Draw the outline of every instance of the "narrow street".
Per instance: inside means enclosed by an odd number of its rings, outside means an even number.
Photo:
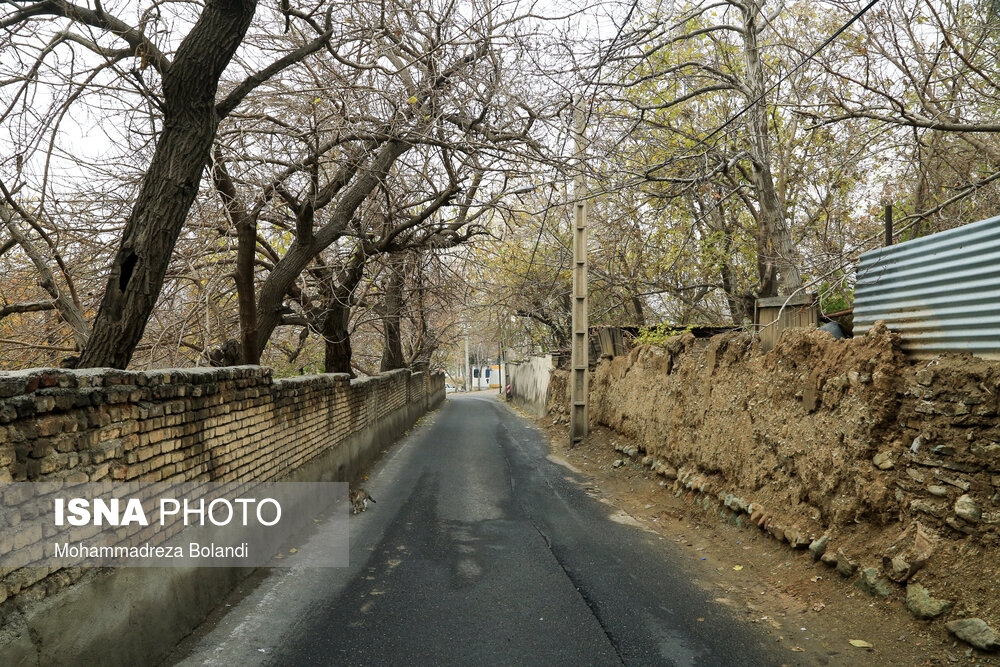
[[[168,663],[181,665],[546,664],[778,665],[793,662],[783,648],[767,644],[693,583],[661,537],[634,526],[588,494],[581,478],[549,459],[543,435],[485,392],[453,396],[384,456],[365,483],[377,503],[351,520],[351,565],[345,568],[272,570],[255,576],[244,595],[179,648]],[[304,560],[320,543],[301,545]]]

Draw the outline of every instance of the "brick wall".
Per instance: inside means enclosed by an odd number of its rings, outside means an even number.
[[[439,373],[413,373],[403,369],[368,378],[351,380],[346,374],[332,374],[273,380],[270,368],[242,367],[131,372],[102,369],[78,371],[44,369],[0,374],[0,482],[63,481],[67,483],[110,481],[191,481],[276,480],[404,408],[422,411],[444,399],[444,376]],[[16,606],[45,597],[83,576],[79,569],[19,568],[0,572],[0,615],[4,618]],[[40,541],[42,536],[16,533],[0,536],[24,547]]]

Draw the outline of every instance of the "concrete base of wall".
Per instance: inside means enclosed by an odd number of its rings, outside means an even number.
[[[154,663],[197,627],[237,584],[254,571],[250,568],[123,568],[93,570],[75,584],[43,600],[27,605],[9,618],[0,632],[0,664],[41,666],[94,664],[127,666]],[[443,402],[445,395],[441,390],[428,397],[426,403],[412,404],[399,409],[376,424],[354,434],[290,473],[281,481],[351,481],[375,459],[382,449],[396,440],[423,415]]]
[[[244,578],[253,572],[253,568],[123,568],[91,571],[75,584],[23,610],[21,617],[10,619],[0,635],[0,662],[6,665],[128,665],[151,664],[201,623],[212,609]]]
[[[514,405],[526,412],[536,417],[545,417],[547,412],[545,403],[534,400],[530,400],[522,397],[512,396],[511,401]]]

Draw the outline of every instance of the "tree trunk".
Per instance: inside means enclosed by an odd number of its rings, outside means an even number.
[[[416,251],[414,259],[413,285],[409,301],[412,303],[412,317],[415,333],[409,357],[411,368],[428,366],[431,358],[439,343],[438,339],[431,331],[427,316],[426,299],[427,288],[425,282],[423,263],[425,256],[422,251]]]
[[[641,297],[637,295],[633,295],[630,300],[633,312],[635,326],[640,327],[645,326],[645,319],[643,303]]]
[[[744,40],[747,71],[746,81],[750,94],[751,106],[747,113],[747,126],[749,135],[752,166],[751,175],[759,206],[757,241],[758,262],[761,275],[761,288],[759,296],[773,296],[777,294],[779,280],[782,291],[789,293],[801,287],[802,281],[795,259],[795,251],[785,219],[781,203],[777,195],[770,167],[771,151],[767,118],[767,102],[763,99],[765,83],[757,39],[763,4],[761,0],[746,0],[744,11]]]
[[[752,308],[748,311],[743,296],[736,293],[733,271],[730,261],[733,256],[733,237],[730,226],[727,221],[725,208],[719,205],[714,207],[713,216],[717,224],[712,226],[712,230],[719,233],[722,245],[719,264],[719,274],[725,297],[732,321],[737,326],[742,326],[747,319],[752,319],[753,312]]]
[[[381,372],[402,368],[407,366],[402,352],[401,329],[401,320],[403,301],[403,290],[405,279],[403,258],[391,258],[389,262],[390,274],[387,281],[383,298],[383,316],[384,338],[383,353],[380,366]]]
[[[380,182],[384,180],[393,163],[413,145],[401,140],[391,140],[382,147],[367,171],[356,178],[337,204],[329,222],[313,237],[312,242],[304,245],[297,237],[286,254],[274,267],[261,287],[257,312],[257,343],[258,355],[262,352],[274,330],[281,322],[280,309],[287,293],[301,273],[316,256],[339,238],[357,209]]]
[[[349,327],[351,310],[355,302],[355,292],[363,277],[366,257],[360,244],[356,251],[347,262],[339,273],[336,284],[331,289],[325,303],[325,313],[321,329],[325,342],[325,373],[346,373],[354,377],[355,375],[352,365],[352,350]]]
[[[164,112],[163,127],[150,165],[144,177],[136,203],[127,222],[119,249],[112,264],[106,290],[90,337],[80,359],[79,366],[125,368],[130,361],[159,295],[174,246],[196,194],[218,125],[215,97],[219,78],[243,39],[256,9],[256,0],[209,0],[197,22],[179,47],[173,62],[163,76]]]
[[[40,276],[38,284],[52,296],[55,309],[66,323],[71,327],[77,347],[82,349],[86,344],[90,333],[85,319],[77,301],[70,298],[60,290],[53,274],[44,258],[35,245],[21,232],[5,204],[0,203],[0,222],[6,227],[14,242],[18,244],[35,266]]]
[[[327,304],[326,313],[323,323],[322,334],[325,340],[325,373],[346,373],[355,376],[351,363],[352,357],[352,349],[350,337],[349,324],[351,312],[351,305],[335,299]]]
[[[220,151],[216,150],[214,180],[223,202],[237,230],[237,255],[235,269],[235,281],[237,292],[241,338],[240,360],[245,364],[260,364],[260,352],[257,347],[257,327],[256,298],[254,282],[254,263],[256,252],[256,242],[257,224],[256,216],[250,214],[239,198]]]

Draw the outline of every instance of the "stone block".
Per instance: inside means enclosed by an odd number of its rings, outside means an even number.
[[[925,587],[916,583],[908,583],[906,590],[906,605],[913,615],[921,619],[934,619],[953,609],[954,603],[950,601],[932,597]]]
[[[967,618],[948,622],[945,627],[958,638],[980,650],[993,651],[1000,647],[996,632],[982,620],[978,618]]]
[[[888,580],[880,575],[879,570],[875,568],[865,568],[862,572],[857,581],[857,586],[863,591],[873,596],[880,597],[888,597],[892,595],[893,589]]]

